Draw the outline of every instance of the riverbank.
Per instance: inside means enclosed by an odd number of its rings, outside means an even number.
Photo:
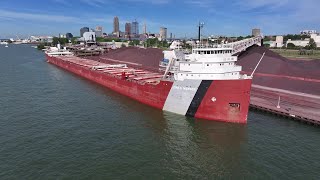
[[[320,50],[316,50],[310,51],[310,50],[303,52],[299,51],[299,50],[281,49],[269,49],[272,51],[279,54],[280,55],[289,59],[298,60],[320,60]]]

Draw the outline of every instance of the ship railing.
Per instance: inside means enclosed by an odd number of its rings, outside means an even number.
[[[192,48],[194,49],[198,49],[213,48],[221,48],[224,46],[221,44],[195,44],[197,45],[193,45]]]

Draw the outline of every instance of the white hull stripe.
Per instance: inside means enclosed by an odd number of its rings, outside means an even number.
[[[194,98],[202,81],[203,80],[185,80],[183,81],[175,81],[170,91],[163,108],[164,111],[167,111],[182,115],[186,115],[190,106],[190,105]]]

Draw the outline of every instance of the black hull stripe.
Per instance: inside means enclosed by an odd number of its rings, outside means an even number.
[[[203,80],[200,85],[190,105],[186,114],[186,116],[189,116],[194,117],[204,97],[207,92],[208,89],[211,85],[213,81],[211,80]]]

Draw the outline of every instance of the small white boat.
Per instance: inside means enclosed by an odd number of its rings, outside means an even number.
[[[8,47],[8,42],[1,42],[2,45],[5,45],[5,47]]]

